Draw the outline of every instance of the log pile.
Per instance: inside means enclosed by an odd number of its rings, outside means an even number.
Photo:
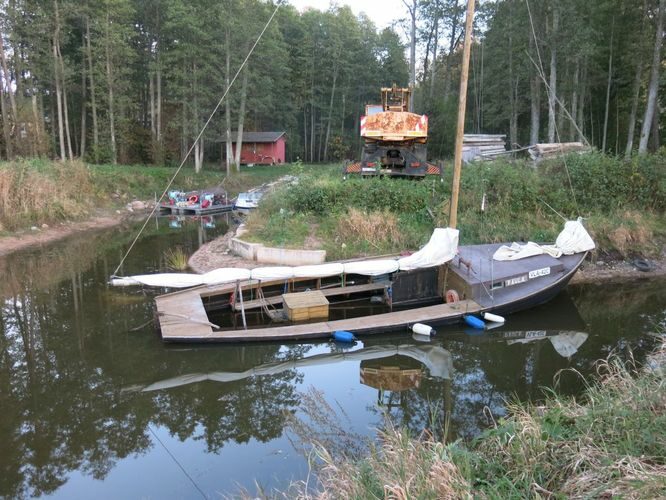
[[[463,141],[462,158],[465,163],[478,160],[491,160],[511,153],[505,148],[506,139],[506,135],[476,134],[464,134]]]
[[[571,142],[569,143],[550,143],[536,144],[530,147],[528,151],[532,159],[537,162],[546,159],[555,158],[567,154],[575,152],[580,154],[592,151],[592,148],[580,142]]]

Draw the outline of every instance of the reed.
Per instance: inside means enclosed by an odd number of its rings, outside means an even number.
[[[165,265],[169,270],[180,271],[184,271],[188,269],[189,265],[188,263],[189,259],[189,255],[184,251],[182,247],[178,246],[176,247],[167,249],[163,254]]]
[[[32,161],[16,161],[0,165],[0,223],[7,231],[30,224],[49,223],[85,216],[91,208],[94,190],[89,171],[83,163],[77,161],[73,162],[51,163],[36,160]]]
[[[314,443],[318,460],[317,487],[305,482],[293,485],[286,496],[304,499],[363,498],[444,498],[448,499],[467,498],[663,498],[666,494],[666,370],[666,343],[662,326],[660,345],[643,368],[631,359],[623,359],[616,353],[597,363],[597,375],[580,398],[559,396],[554,390],[547,390],[543,404],[515,403],[508,404],[508,416],[470,443],[443,443],[427,433],[411,437],[407,431],[389,425],[379,435],[379,442],[362,458],[350,458],[331,452],[325,445]]]

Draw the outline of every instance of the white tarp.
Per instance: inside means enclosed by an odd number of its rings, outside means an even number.
[[[450,228],[436,228],[429,241],[422,249],[410,256],[399,259],[379,259],[360,261],[291,267],[284,266],[255,268],[251,270],[240,268],[221,268],[202,275],[182,273],[167,273],[116,278],[111,279],[111,284],[115,286],[146,285],[146,286],[180,288],[201,285],[214,285],[252,279],[261,281],[280,280],[295,278],[318,278],[338,275],[343,273],[370,276],[377,276],[392,273],[400,270],[404,271],[435,266],[451,260],[457,251],[458,241],[458,231]]]
[[[407,257],[399,258],[399,269],[406,271],[421,268],[425,268],[440,265],[452,260],[456,254],[458,246],[459,230],[450,228],[436,228],[433,233],[428,243],[418,251]]]
[[[319,278],[340,275],[344,272],[344,267],[342,263],[331,263],[327,264],[299,266],[293,268],[293,274],[295,278]]]
[[[208,285],[212,285],[235,282],[238,281],[244,281],[249,280],[251,276],[251,272],[249,269],[239,268],[219,268],[201,275],[202,280],[202,284]]]
[[[294,268],[286,266],[275,266],[273,267],[259,267],[251,270],[251,279],[262,281],[279,280],[286,280],[294,277]]]
[[[143,285],[155,287],[163,287],[182,288],[196,286],[202,284],[202,275],[183,273],[160,273],[162,274],[142,275],[137,275],[129,277],[112,279],[111,282],[114,286],[120,286]]]
[[[357,274],[367,276],[376,276],[396,272],[399,268],[398,260],[392,259],[379,259],[375,260],[357,261],[344,263],[344,272],[347,274]]]
[[[559,234],[556,240],[555,246],[561,250],[566,255],[571,255],[577,253],[594,250],[595,246],[594,242],[584,227],[580,218],[575,221],[567,221],[565,224],[564,230]]]
[[[546,253],[556,258],[567,255],[589,251],[595,248],[594,242],[584,227],[580,218],[575,221],[567,221],[563,230],[557,237],[555,245],[542,245],[532,242],[525,244],[514,243],[509,246],[503,245],[493,254],[493,259],[498,261],[517,260]]]

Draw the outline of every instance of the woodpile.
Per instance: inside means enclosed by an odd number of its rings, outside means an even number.
[[[592,148],[580,142],[572,142],[568,143],[552,143],[536,144],[528,149],[530,155],[533,160],[537,162],[544,159],[555,158],[567,154],[575,152],[578,153],[586,153],[592,151]]]
[[[464,134],[463,139],[462,159],[466,163],[479,160],[491,160],[512,153],[505,148],[506,139],[506,135],[475,134]]]

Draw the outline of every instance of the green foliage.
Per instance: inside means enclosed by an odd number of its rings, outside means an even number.
[[[601,252],[623,257],[658,254],[666,235],[666,224],[663,216],[666,199],[665,183],[662,175],[663,153],[635,158],[628,162],[602,154],[578,155],[543,163],[536,167],[531,162],[513,161],[482,162],[463,166],[458,221],[461,244],[515,241],[553,242],[561,230],[563,221],[555,211],[569,219],[584,216]],[[448,225],[449,197],[452,173],[446,167],[443,182],[433,178],[418,182],[406,180],[374,178],[342,180],[338,169],[333,166],[322,170],[314,168],[292,170],[300,174],[298,184],[288,186],[266,198],[259,210],[264,220],[280,209],[310,217],[329,259],[346,258],[359,255],[389,253],[418,248],[426,242],[434,227]],[[350,238],[340,230],[339,221],[348,217],[351,208],[366,213],[367,217],[386,212],[396,221],[401,237],[381,242],[364,238]],[[480,207],[485,194],[484,211]],[[285,245],[298,246],[287,241]]]

